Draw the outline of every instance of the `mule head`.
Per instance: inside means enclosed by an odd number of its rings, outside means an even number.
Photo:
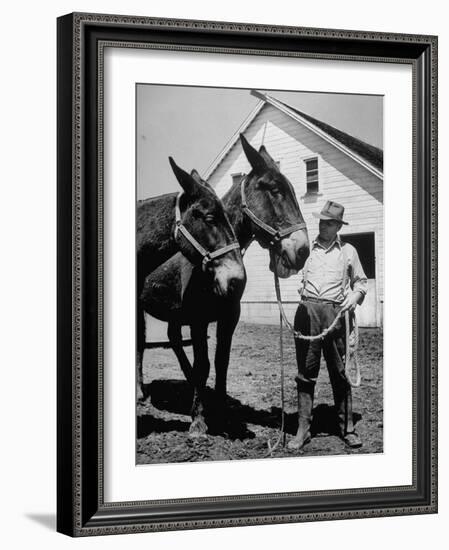
[[[303,217],[292,184],[280,171],[276,163],[263,145],[258,151],[252,147],[242,133],[240,137],[244,152],[252,168],[245,183],[245,194],[248,207],[260,220],[272,228],[278,231],[286,230],[291,227],[304,222]],[[252,221],[254,235],[261,246],[271,250],[270,269],[274,270],[273,260],[276,264],[276,269],[279,276],[285,278],[298,272],[304,265],[309,253],[309,240],[306,228],[301,228],[279,239],[274,241],[267,232]]]
[[[237,293],[243,292],[246,277],[241,254],[237,247],[214,258],[213,254],[236,242],[235,234],[226,214],[221,201],[211,187],[201,178],[196,170],[189,174],[179,167],[171,157],[169,157],[170,163],[176,177],[184,192],[180,198],[179,206],[182,225],[205,252],[212,255],[211,259],[202,255],[187,237],[178,239],[178,243],[180,250],[193,265],[200,265],[204,274],[209,280],[216,294],[223,297],[233,296]]]

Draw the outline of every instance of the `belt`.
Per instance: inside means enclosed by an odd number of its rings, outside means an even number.
[[[302,301],[306,301],[314,303],[327,304],[337,306],[341,305],[341,302],[335,302],[337,301],[328,300],[314,297],[304,296],[304,294],[301,298]]]

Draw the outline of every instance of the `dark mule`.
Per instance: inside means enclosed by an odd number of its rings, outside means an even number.
[[[203,185],[182,169],[170,157],[170,164],[184,192],[180,195],[173,193],[140,202],[137,208],[137,297],[141,295],[145,279],[151,272],[179,250],[194,265],[199,265],[203,275],[217,295],[226,296],[244,284],[245,274],[239,247],[234,233],[221,202],[211,188]],[[142,358],[145,344],[145,332],[144,313],[141,302],[137,300],[136,316],[137,348],[138,396],[141,397]]]
[[[175,215],[178,193],[170,193],[138,202],[136,218],[137,250],[137,274],[142,284],[145,276],[180,250],[193,264],[199,263],[202,259],[189,241],[176,236],[176,224]],[[216,245],[214,238],[211,234],[211,228],[218,231],[225,231],[226,235],[221,239],[224,241],[229,238],[229,226],[224,219],[223,208],[221,202],[214,192],[210,194],[210,188],[206,188],[193,177],[176,165],[175,161],[169,156],[170,164],[183,192],[179,199],[179,205],[180,217],[182,224],[205,249],[210,250]]]
[[[144,309],[153,316],[168,323],[168,337],[185,375],[194,387],[194,400],[192,408],[192,424],[190,430],[191,435],[202,435],[208,428],[205,421],[203,396],[210,368],[207,344],[207,327],[210,322],[217,321],[217,341],[215,357],[217,404],[224,405],[226,398],[227,371],[233,334],[240,315],[240,300],[243,288],[227,299],[213,295],[200,270],[189,266],[189,262],[179,253],[169,260],[147,277],[141,298]],[[277,166],[263,146],[258,153],[241,135],[242,146],[253,170],[241,184],[234,184],[222,200],[242,250],[247,249],[254,237],[262,247],[270,249],[270,268],[276,263],[279,275],[285,277],[295,273],[302,268],[309,253],[309,241],[303,218],[291,183],[282,175]],[[190,325],[194,354],[193,371],[182,346],[181,325]]]

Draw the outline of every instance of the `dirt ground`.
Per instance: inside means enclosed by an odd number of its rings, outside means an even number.
[[[281,398],[279,352],[279,326],[249,324],[240,322],[234,336],[228,375],[228,417],[226,427],[214,432],[213,426],[205,437],[193,440],[188,434],[192,393],[182,374],[171,349],[147,349],[144,358],[144,380],[150,395],[145,402],[137,404],[137,464],[214,460],[254,459],[267,457],[269,441],[272,445],[279,439],[281,422]],[[322,362],[319,379],[316,387],[312,428],[312,441],[301,451],[290,451],[280,443],[271,457],[323,455],[354,453],[378,453],[383,451],[383,389],[382,334],[379,329],[360,329],[360,339],[358,356],[362,377],[361,387],[353,389],[353,410],[356,429],[363,441],[363,447],[356,450],[347,449],[336,433],[332,394],[325,363]],[[284,332],[285,383],[285,430],[287,443],[296,430],[296,364],[293,339]],[[209,325],[210,358],[213,358],[215,343],[215,325]],[[213,404],[214,370],[212,365],[208,386],[208,398]],[[191,347],[186,347],[187,354],[191,357]]]

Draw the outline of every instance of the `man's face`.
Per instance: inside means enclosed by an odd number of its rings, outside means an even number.
[[[322,240],[327,241],[332,241],[336,237],[337,233],[340,229],[342,224],[335,220],[319,220],[319,235]]]

